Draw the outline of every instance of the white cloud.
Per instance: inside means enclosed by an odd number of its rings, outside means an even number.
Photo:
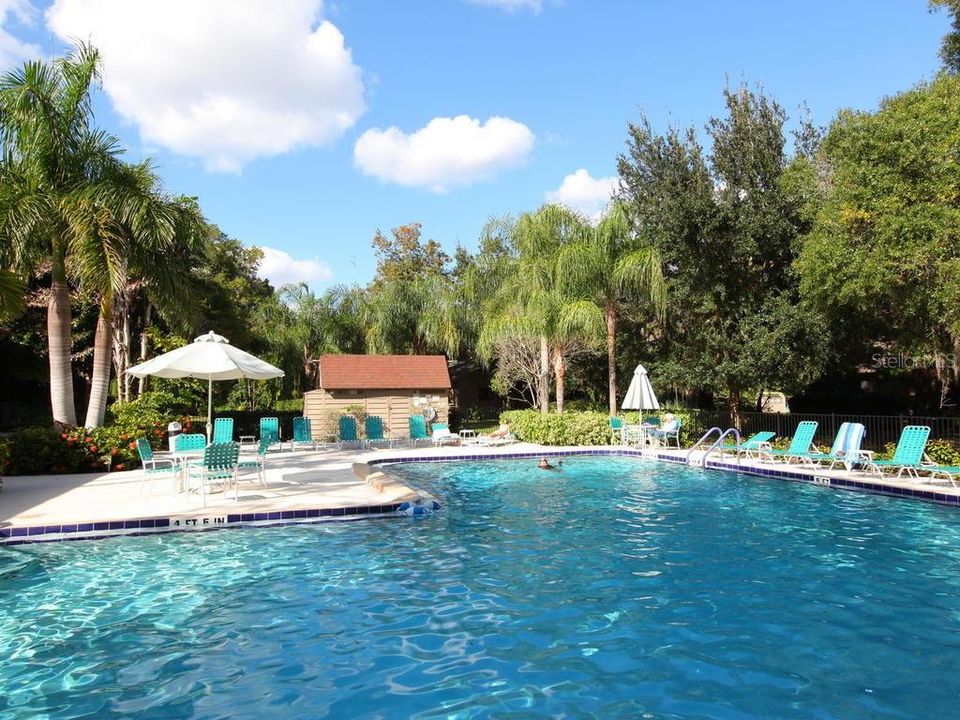
[[[297,284],[303,282],[308,284],[330,280],[334,276],[329,266],[318,258],[310,259],[295,259],[288,252],[268,247],[260,247],[263,257],[259,265],[258,274],[261,278],[268,279],[276,289],[285,284]]]
[[[608,205],[612,195],[617,187],[619,178],[615,176],[611,177],[593,178],[586,169],[581,168],[566,176],[557,190],[547,192],[545,196],[547,201],[561,203],[579,211],[594,221],[598,220]]]
[[[24,25],[32,26],[36,23],[37,9],[27,0],[0,0],[0,70],[10,69],[25,59],[36,58],[41,55],[41,49],[37,45],[21,41],[9,32],[8,25],[13,18]]]
[[[356,142],[354,150],[354,163],[364,173],[399,185],[427,187],[436,192],[442,192],[453,186],[469,184],[525,162],[534,144],[535,136],[526,125],[508,118],[493,116],[484,123],[464,115],[452,118],[444,117],[433,118],[424,128],[408,135],[395,126],[384,130],[377,128],[366,131]]]
[[[47,12],[47,24],[61,39],[89,38],[103,55],[103,85],[119,115],[136,124],[145,143],[162,146],[180,154],[201,159],[208,170],[234,172],[253,159],[280,154],[302,146],[319,145],[334,141],[356,122],[365,109],[360,67],[355,66],[340,31],[328,21],[320,21],[322,0],[135,0],[56,0]]]
[[[539,13],[542,8],[543,0],[467,0],[472,4],[496,7],[510,12],[522,9],[529,9],[535,13]]]

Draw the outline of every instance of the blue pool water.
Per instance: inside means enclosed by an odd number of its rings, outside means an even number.
[[[531,461],[406,465],[393,470],[444,498],[444,510],[431,518],[378,520],[308,526],[160,535],[0,549],[0,718],[273,718],[332,717],[436,718],[631,717],[670,718],[956,718],[960,684],[960,512],[926,504],[624,459],[580,458],[567,460],[561,473],[537,470]]]

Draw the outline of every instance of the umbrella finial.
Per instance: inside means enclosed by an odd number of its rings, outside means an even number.
[[[199,336],[194,339],[194,343],[205,342],[212,342],[229,344],[229,341],[223,336],[217,334],[211,330],[206,334]]]

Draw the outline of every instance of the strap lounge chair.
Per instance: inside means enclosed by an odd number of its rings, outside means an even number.
[[[216,418],[214,421],[212,443],[225,443],[233,441],[234,422],[234,418]]]
[[[364,426],[366,438],[366,443],[371,446],[377,443],[386,443],[388,447],[392,447],[393,443],[392,439],[385,437],[385,430],[382,418],[379,416],[367,416],[364,421]]]
[[[821,453],[811,450],[818,425],[817,421],[802,421],[798,425],[790,444],[786,450],[778,450],[767,447],[758,451],[761,459],[773,462],[779,459],[786,461],[796,460],[802,463],[810,461],[808,457],[813,454],[820,455]]]
[[[754,434],[739,444],[739,454],[749,457],[753,454],[758,456],[762,450],[770,448],[770,442],[775,438],[775,433],[771,431],[763,431]],[[725,443],[721,448],[722,452],[737,452],[738,449],[736,444]]]
[[[293,418],[292,424],[293,430],[293,435],[290,441],[290,445],[291,451],[296,451],[298,445],[306,445],[312,447],[313,450],[317,450],[318,444],[312,437],[312,428],[311,419],[303,416],[298,416]]]
[[[843,422],[840,427],[831,449],[828,453],[811,453],[805,457],[813,462],[830,462],[829,469],[833,469],[834,465],[841,464],[849,471],[853,469],[855,465],[868,463],[870,459],[870,454],[862,451],[860,447],[865,433],[865,427],[859,423]]]
[[[889,460],[875,460],[871,458],[867,466],[867,470],[883,478],[883,471],[897,469],[897,473],[895,477],[900,478],[905,472],[909,477],[919,478],[919,471],[924,470],[924,451],[931,429],[927,426],[906,426],[902,431],[893,458]]]
[[[409,429],[410,433],[409,438],[411,445],[415,446],[419,442],[431,442],[433,438],[427,433],[426,426],[426,421],[423,415],[419,414],[414,414],[409,417]]]
[[[341,415],[338,421],[338,447],[342,448],[345,443],[349,443],[363,445],[358,436],[358,431],[356,418],[352,415]]]
[[[512,433],[508,424],[501,424],[499,429],[488,434],[478,436],[476,439],[477,444],[481,446],[496,446],[509,444],[517,442],[517,438]]]
[[[454,445],[461,445],[461,440],[460,436],[451,432],[448,425],[444,423],[434,423],[432,426],[432,441],[435,446],[439,446],[451,444]]]
[[[282,449],[282,444],[280,438],[279,418],[275,417],[264,417],[260,419],[260,440],[270,439],[270,445],[276,444],[280,444]]]

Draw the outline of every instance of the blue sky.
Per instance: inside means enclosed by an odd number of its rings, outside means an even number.
[[[54,4],[1,0],[0,63],[8,67],[31,55],[45,57],[60,52],[69,37],[91,38],[104,55],[104,90],[95,101],[98,124],[119,136],[134,158],[153,156],[169,192],[198,196],[206,216],[233,237],[270,250],[267,273],[275,283],[305,278],[316,291],[338,282],[368,282],[376,267],[369,244],[374,232],[414,221],[452,253],[458,242],[472,249],[488,217],[533,210],[546,200],[561,200],[593,215],[602,207],[626,139],[626,126],[644,111],[656,127],[702,125],[721,110],[725,83],[759,85],[794,117],[804,101],[818,124],[827,124],[840,108],[874,109],[881,98],[906,89],[937,72],[939,41],[948,28],[947,15],[928,13],[926,0],[812,0],[802,3],[739,0],[654,2],[650,0],[337,0],[138,0],[55,0]]]

